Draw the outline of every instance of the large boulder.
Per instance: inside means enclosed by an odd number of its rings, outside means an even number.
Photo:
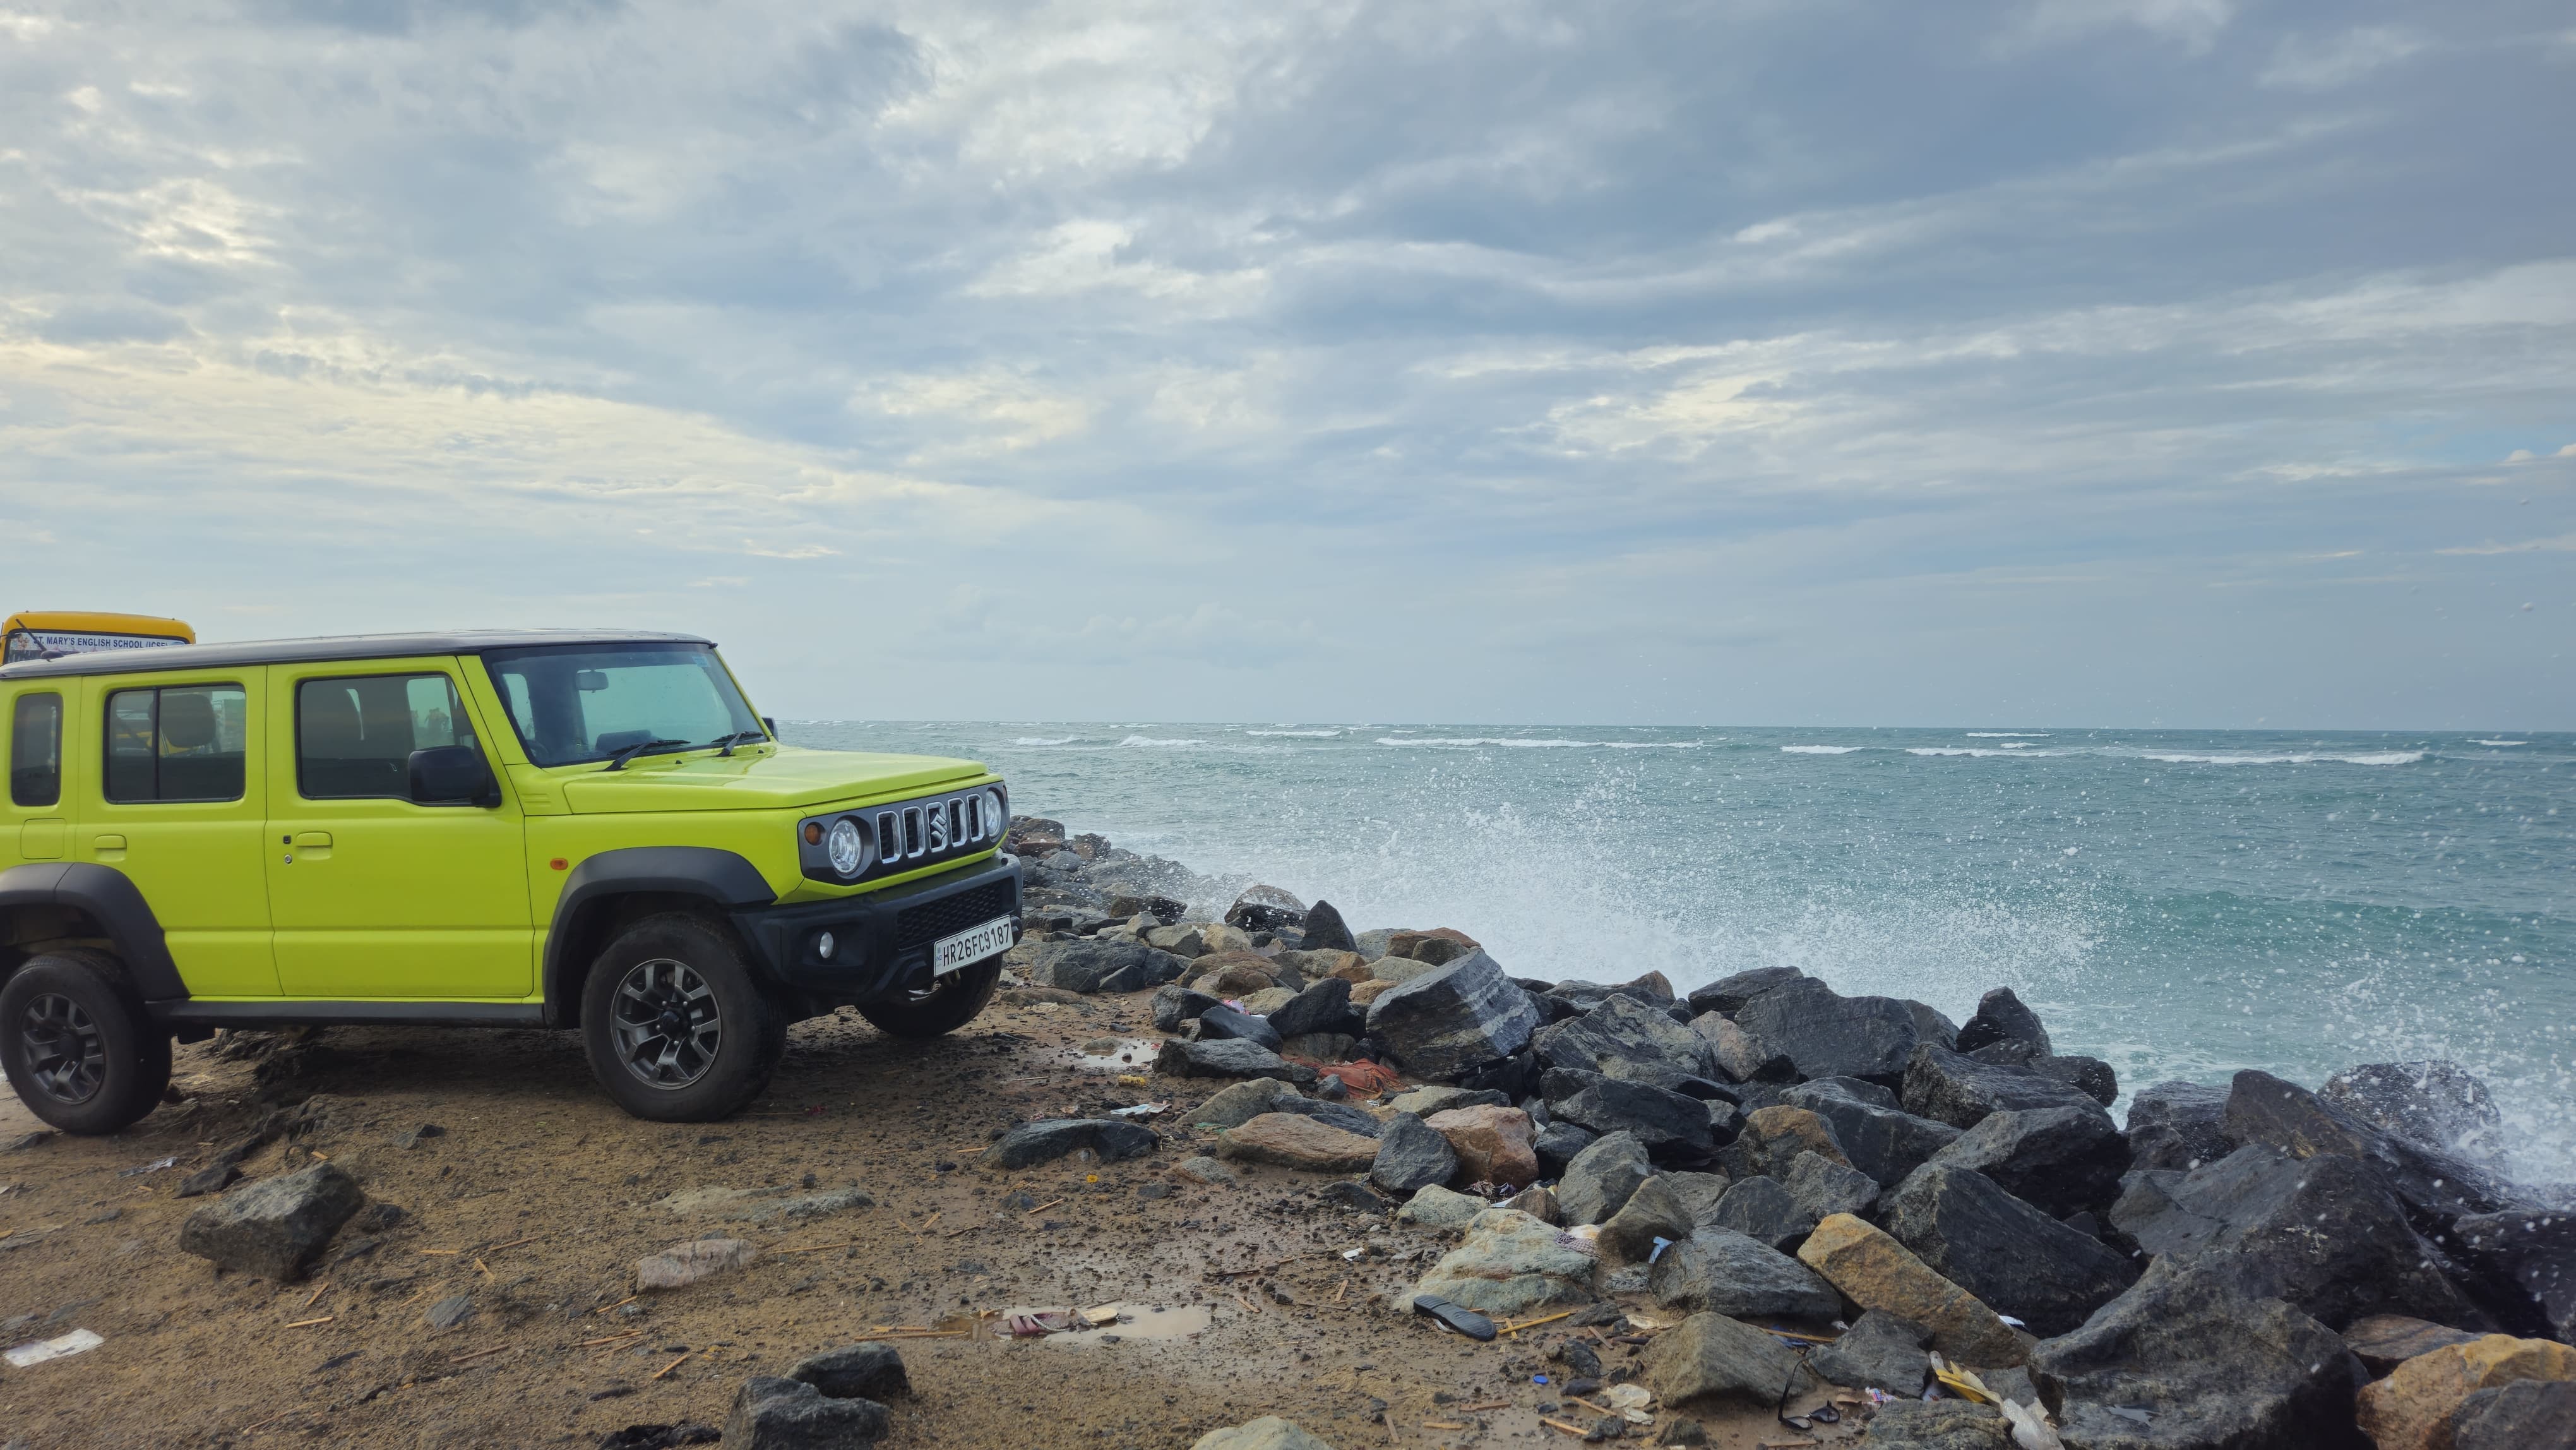
[[[2188,1174],[2137,1173],[2110,1214],[2111,1222],[2149,1254],[2206,1262],[2250,1297],[2277,1297],[2338,1330],[2366,1314],[2399,1313],[2455,1325],[2483,1327],[2486,1321],[2445,1274],[2443,1253],[2413,1230],[2402,1207],[2367,1166],[2336,1154],[2297,1160],[2269,1146],[2252,1144]]]
[[[1166,1034],[1178,1034],[1188,1022],[1196,1020],[1204,1011],[1223,1006],[1223,1001],[1213,995],[1175,984],[1168,984],[1158,990],[1151,1003],[1154,1024],[1157,1030]]]
[[[1285,1062],[1275,1053],[1257,1043],[1238,1039],[1218,1039],[1203,1041],[1165,1040],[1161,1045],[1153,1068],[1158,1074],[1180,1077],[1269,1078],[1291,1083],[1313,1083],[1317,1070],[1303,1064]]]
[[[2358,1424],[2379,1450],[2450,1450],[2449,1421],[2471,1393],[2518,1381],[2576,1381],[2576,1349],[2556,1342],[2496,1334],[2439,1349],[2401,1363],[2387,1378],[2367,1385],[2359,1394],[2356,1407]]]
[[[1226,1427],[1208,1432],[1192,1444],[1191,1450],[1334,1450],[1330,1446],[1291,1421],[1275,1416],[1263,1416],[1240,1426]]]
[[[1892,1186],[1959,1137],[1959,1128],[1903,1111],[1887,1088],[1855,1079],[1831,1078],[1792,1086],[1782,1094],[1782,1104],[1810,1110],[1831,1125],[1837,1143],[1849,1164],[1883,1187]]]
[[[1086,1150],[1108,1163],[1150,1154],[1160,1143],[1158,1135],[1140,1124],[1119,1118],[1047,1120],[1019,1125],[1008,1131],[979,1157],[975,1166],[989,1170],[1019,1170]]]
[[[1200,1042],[1232,1039],[1254,1043],[1275,1054],[1282,1045],[1282,1035],[1266,1018],[1221,1005],[1203,1010],[1198,1017]]]
[[[2405,1361],[2451,1345],[2468,1343],[2482,1337],[2477,1333],[2459,1330],[2403,1315],[2370,1315],[2356,1321],[2341,1332],[2345,1344],[2373,1376],[2386,1375]]]
[[[1841,1313],[1841,1295],[1807,1265],[1747,1236],[1722,1227],[1702,1227],[1672,1242],[1653,1263],[1646,1286],[1659,1304],[1753,1319],[1780,1317],[1821,1322],[1836,1319]]]
[[[1707,1078],[1714,1069],[1707,1041],[1660,1010],[1623,995],[1611,995],[1590,1012],[1536,1030],[1532,1043],[1540,1059],[1550,1067],[1575,1069],[1614,1077],[1671,1086],[1676,1079]]]
[[[1533,1145],[1543,1176],[1561,1177],[1572,1160],[1601,1135],[1573,1123],[1552,1120],[1538,1128]]]
[[[2136,1277],[2137,1267],[2127,1258],[2009,1194],[1973,1170],[1933,1164],[1918,1170],[1892,1193],[1881,1219],[1887,1231],[1927,1265],[1998,1312],[2024,1321],[2036,1334],[2049,1335],[2073,1330],[2097,1308],[2120,1294]]]
[[[1919,1395],[1929,1375],[1928,1352],[1930,1333],[1924,1326],[1883,1311],[1873,1310],[1863,1313],[1834,1343],[1811,1352],[1808,1365],[1826,1381],[1855,1389],[1878,1388],[1908,1400]]]
[[[1702,1172],[1674,1171],[1660,1175],[1692,1214],[1694,1223],[1701,1226],[1712,1222],[1716,1208],[1730,1187],[1729,1181],[1723,1174]]]
[[[2318,1097],[2341,1112],[2392,1136],[2493,1169],[2504,1152],[2501,1117],[2486,1083],[2455,1063],[2443,1060],[2358,1065],[2331,1077],[2319,1088]]]
[[[1378,1150],[1370,1168],[1370,1180],[1379,1188],[1391,1194],[1408,1195],[1421,1188],[1449,1183],[1458,1173],[1459,1159],[1447,1138],[1410,1112],[1399,1112],[1385,1123],[1378,1136]]]
[[[192,1212],[182,1225],[178,1245],[184,1252],[210,1260],[221,1268],[263,1275],[279,1281],[297,1280],[339,1229],[364,1205],[365,1197],[356,1180],[333,1163],[321,1162],[305,1169],[247,1184]]]
[[[2068,1447],[2098,1450],[2350,1450],[2354,1440],[2353,1395],[2364,1374],[2330,1329],[2279,1299],[2250,1297],[2222,1279],[2161,1260],[2133,1287],[2072,1333],[2040,1343],[2030,1357],[2028,1370]]]
[[[1444,1256],[1411,1290],[1399,1291],[1396,1302],[1406,1308],[1416,1295],[1433,1294],[1489,1316],[1518,1316],[1551,1305],[1592,1303],[1597,1299],[1598,1259],[1577,1241],[1529,1214],[1507,1209],[1489,1209],[1470,1223],[1464,1242]]]
[[[1692,1020],[1690,1030],[1708,1044],[1711,1062],[1725,1079],[1738,1083],[1795,1081],[1798,1074],[1790,1057],[1756,1040],[1733,1020],[1712,1011]]]
[[[1578,1070],[1550,1069],[1542,1079],[1541,1092],[1551,1119],[1571,1122],[1599,1133],[1632,1133],[1661,1162],[1687,1167],[1707,1161],[1716,1148],[1716,1134],[1708,1105],[1698,1098],[1641,1082],[1628,1081]]]
[[[1457,1156],[1460,1174],[1470,1183],[1486,1183],[1509,1188],[1525,1187],[1537,1182],[1539,1171],[1530,1116],[1520,1109],[1490,1105],[1448,1108],[1423,1119],[1426,1126],[1446,1140]]]
[[[1291,893],[1275,886],[1257,884],[1242,892],[1223,915],[1226,924],[1247,932],[1273,932],[1300,930],[1307,911],[1306,905]]]
[[[1572,1158],[1554,1191],[1567,1224],[1576,1226],[1607,1222],[1655,1170],[1641,1141],[1629,1132],[1613,1132],[1598,1139]]]
[[[2098,1105],[2081,1089],[2029,1069],[1982,1062],[1926,1043],[1915,1050],[1904,1068],[1900,1093],[1906,1111],[1965,1130],[1973,1127],[1991,1112]]]
[[[1279,1101],[1271,1110],[1305,1116],[1336,1128],[1370,1138],[1378,1137],[1386,1125],[1370,1113],[1345,1101],[1291,1096]]]
[[[1960,1399],[1898,1401],[1879,1407],[1860,1443],[1868,1450],[2015,1450],[2010,1426],[1997,1408]]]
[[[2078,1055],[2036,1056],[2026,1064],[2033,1071],[2068,1084],[2106,1108],[2114,1104],[2120,1095],[2117,1073],[2110,1063],[2098,1058]]]
[[[1606,1260],[1613,1265],[1644,1263],[1654,1259],[1658,1240],[1668,1244],[1690,1237],[1694,1227],[1693,1213],[1663,1177],[1657,1176],[1644,1181],[1617,1213],[1603,1223],[1597,1241]]]
[[[1759,1175],[1734,1180],[1716,1205],[1708,1220],[1713,1226],[1751,1239],[1781,1253],[1793,1253],[1824,1215],[1807,1212],[1781,1180]]]
[[[1757,1109],[1746,1115],[1734,1140],[1726,1146],[1722,1163],[1729,1176],[1738,1179],[1754,1176],[1785,1178],[1799,1156],[1812,1153],[1849,1167],[1849,1160],[1831,1123],[1812,1111],[1783,1103]]]
[[[898,1351],[890,1344],[879,1342],[849,1345],[810,1356],[792,1366],[785,1377],[813,1385],[824,1395],[835,1398],[862,1398],[879,1401],[910,1396],[912,1392],[907,1372]]]
[[[1769,1407],[1800,1371],[1800,1357],[1781,1340],[1726,1315],[1711,1312],[1691,1314],[1682,1324],[1657,1335],[1645,1354],[1645,1383],[1665,1406],[1682,1406],[1725,1399]]]
[[[1770,967],[1739,972],[1692,990],[1686,998],[1694,1016],[1710,1013],[1732,1014],[1753,998],[1763,993],[1803,978],[1803,973],[1793,967]]]
[[[1272,1011],[1267,1017],[1268,1025],[1284,1038],[1329,1032],[1354,1033],[1362,1024],[1362,1015],[1351,1007],[1351,982],[1345,978],[1326,976],[1317,980],[1286,1004]]]
[[[1365,1171],[1372,1166],[1380,1146],[1377,1139],[1344,1130],[1300,1114],[1273,1111],[1253,1118],[1239,1127],[1218,1131],[1216,1153],[1219,1158],[1260,1163],[1309,1171],[1339,1173]]]
[[[1901,1000],[1882,997],[1843,997],[1817,978],[1801,978],[1765,991],[1745,1002],[1734,1014],[1735,1023],[1768,1054],[1787,1058],[1800,1078],[1850,1076],[1892,1085],[1902,1078],[1920,1037],[1914,1016]]]
[[[1803,1153],[1794,1160],[1783,1183],[1799,1211],[1818,1221],[1835,1214],[1866,1215],[1880,1198],[1880,1186],[1867,1175],[1816,1153]]]
[[[1958,1031],[1953,1050],[1965,1054],[1999,1041],[2015,1040],[2031,1044],[2042,1057],[2054,1052],[2048,1033],[2036,1014],[2023,1004],[2010,987],[1997,987],[1987,992],[1980,1000],[1977,1011]]]
[[[2448,1423],[2452,1450],[2576,1450],[2576,1381],[2523,1381],[2474,1392],[2465,1398]]]
[[[1042,943],[1030,975],[1039,984],[1082,993],[1124,993],[1176,981],[1190,965],[1188,959],[1133,941],[1085,939],[1061,943]]]
[[[862,1450],[879,1442],[890,1429],[890,1415],[884,1406],[868,1398],[838,1398],[826,1394],[814,1384],[795,1379],[754,1375],[740,1385],[722,1432],[723,1445],[751,1450]]]
[[[1492,1206],[1488,1201],[1473,1194],[1455,1192],[1433,1184],[1417,1190],[1395,1215],[1398,1222],[1435,1230],[1464,1230],[1479,1215]]]
[[[2561,1339],[2576,1343],[2576,1214],[2561,1212],[2514,1211],[2462,1216],[2454,1221],[2447,1241],[2480,1273],[2487,1296],[2512,1318],[2546,1330]]]
[[[2410,1211],[2419,1225],[2439,1232],[2461,1215],[2489,1213],[2513,1206],[2503,1188],[2488,1173],[2453,1155],[2386,1134],[2292,1083],[2261,1071],[2245,1070],[2233,1078],[2225,1118],[2226,1131],[2241,1143],[2267,1145],[2301,1161],[2320,1155],[2340,1156],[2366,1164]]]
[[[1305,913],[1302,924],[1303,934],[1299,949],[1307,951],[1325,950],[1351,952],[1356,951],[1356,941],[1341,915],[1330,903],[1319,899]]]
[[[1382,993],[1367,1006],[1366,1032],[1415,1077],[1448,1080],[1519,1051],[1528,1044],[1539,1020],[1528,993],[1511,980],[1488,954],[1474,949],[1437,970]]]
[[[1277,1078],[1254,1078],[1232,1084],[1216,1092],[1187,1114],[1183,1121],[1202,1127],[1229,1128],[1238,1126],[1263,1113],[1290,1109],[1286,1106],[1304,1101],[1295,1088]]]
[[[2126,1131],[2132,1164],[2137,1169],[2188,1171],[2223,1158],[2240,1146],[2224,1129],[2224,1115],[2229,1090],[2173,1079],[2137,1092],[2129,1108]]]
[[[1798,1258],[1861,1308],[1882,1310],[1923,1325],[1931,1333],[1933,1345],[1952,1358],[1973,1367],[2020,1365],[2027,1354],[2023,1343],[1992,1309],[1966,1290],[1939,1275],[1895,1239],[1852,1215],[1837,1215],[1823,1220],[1800,1247]]]
[[[1977,1171],[2008,1193],[2057,1218],[2107,1208],[2118,1196],[2131,1162],[2129,1140],[2114,1126],[2108,1114],[2096,1108],[2060,1107],[1993,1113],[1928,1159],[1928,1164]]]

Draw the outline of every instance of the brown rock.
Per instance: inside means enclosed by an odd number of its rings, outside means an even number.
[[[1930,1328],[1935,1349],[1972,1367],[2020,1366],[2028,1356],[2026,1344],[1984,1303],[1931,1269],[1895,1239],[1850,1214],[1835,1214],[1823,1219],[1799,1249],[1797,1257],[1865,1310],[1882,1310]]]
[[[1736,1140],[1723,1153],[1731,1177],[1738,1179],[1764,1175],[1785,1181],[1794,1162],[1802,1153],[1815,1152],[1833,1164],[1851,1166],[1829,1122],[1809,1109],[1780,1105],[1759,1109],[1747,1116]]]
[[[1438,964],[1443,964],[1481,948],[1481,943],[1461,932],[1446,927],[1427,931],[1399,931],[1390,935],[1388,955]]]
[[[1197,958],[1192,967],[1200,974],[1191,983],[1192,988],[1223,997],[1244,997],[1279,985],[1265,960],[1249,953]]]
[[[1373,980],[1374,976],[1368,961],[1353,953],[1339,954],[1349,957],[1349,961],[1332,969],[1327,975],[1340,978],[1358,984]]]
[[[1355,982],[1350,997],[1353,1006],[1363,1006],[1374,1001],[1376,997],[1402,984],[1394,981],[1373,978]]]
[[[2404,1361],[2391,1375],[2362,1389],[2357,1402],[2358,1424],[2380,1450],[2451,1450],[2450,1418],[2472,1392],[2520,1380],[2555,1381],[2576,1380],[2576,1348],[2546,1340],[2522,1339],[2499,1334],[2443,1347]]]
[[[1264,1113],[1235,1128],[1218,1131],[1218,1157],[1313,1171],[1338,1173],[1368,1170],[1380,1147],[1377,1140],[1337,1128],[1300,1114]]]
[[[2374,1376],[2385,1376],[2405,1361],[2448,1346],[2469,1343],[2481,1337],[2477,1334],[2402,1315],[2386,1314],[2369,1316],[2355,1321],[2341,1334],[2345,1344]]]
[[[1423,1122],[1444,1137],[1460,1157],[1462,1181],[1522,1187],[1536,1182],[1540,1173],[1534,1146],[1534,1127],[1526,1111],[1489,1104],[1448,1110],[1432,1114]]]

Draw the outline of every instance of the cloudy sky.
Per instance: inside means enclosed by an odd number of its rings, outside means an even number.
[[[776,714],[877,717],[2576,728],[2576,32],[2564,3],[2270,4],[2239,0],[1362,4],[663,3],[659,0],[0,1],[0,604],[170,611],[214,638],[444,625],[613,624],[691,629],[718,638]]]

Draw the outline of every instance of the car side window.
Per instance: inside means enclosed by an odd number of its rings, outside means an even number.
[[[417,750],[478,744],[453,683],[444,673],[305,680],[297,688],[297,757],[300,794],[308,799],[409,798],[409,757]]]
[[[215,684],[115,691],[108,696],[105,796],[114,803],[238,801],[243,797],[247,751],[247,694],[239,685]]]
[[[59,693],[25,694],[16,699],[12,711],[9,776],[11,803],[23,807],[50,807],[59,803],[61,790],[61,749],[63,701]]]

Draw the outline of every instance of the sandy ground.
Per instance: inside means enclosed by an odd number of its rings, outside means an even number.
[[[1181,1185],[1167,1169],[1206,1142],[1176,1125],[1218,1082],[1125,1083],[1084,1051],[1103,1038],[1152,1036],[1143,996],[992,1009],[963,1031],[927,1045],[886,1038],[849,1015],[799,1025],[769,1096],[733,1122],[675,1127],[627,1118],[596,1089],[573,1037],[529,1031],[336,1029],[289,1053],[269,1085],[204,1044],[180,1049],[175,1103],[111,1139],[56,1137],[0,1157],[0,1317],[8,1346],[88,1328],[106,1340],[90,1352],[0,1374],[0,1441],[12,1450],[296,1442],[413,1447],[584,1445],[633,1424],[722,1423],[740,1381],[888,1326],[970,1326],[967,1336],[903,1343],[916,1395],[896,1403],[892,1446],[1186,1448],[1207,1430],[1275,1412],[1338,1447],[1570,1443],[1541,1416],[1595,1420],[1531,1381],[1559,1324],[1481,1346],[1379,1305],[1447,1245],[1440,1237],[1317,1204],[1318,1175],[1249,1167],[1234,1188]],[[326,1127],[246,1161],[255,1178],[326,1155],[408,1217],[354,1258],[345,1232],[310,1280],[288,1285],[228,1274],[178,1250],[180,1180],[272,1109],[318,1096]],[[1062,1161],[1020,1175],[977,1172],[971,1159],[1001,1126],[1147,1101],[1173,1101],[1160,1153],[1114,1166]],[[781,1225],[677,1217],[659,1201],[692,1188],[864,1187],[875,1205]],[[1111,1331],[1011,1341],[988,1311],[1110,1303],[1206,1311],[1206,1327],[1174,1338]],[[688,1237],[747,1238],[762,1254],[748,1269],[630,1302],[636,1259]],[[1692,1416],[1724,1450],[1850,1439],[1852,1423],[1803,1435],[1749,1410]],[[474,1305],[461,1325],[433,1330],[423,1311],[455,1294]],[[0,1096],[0,1143],[40,1126],[14,1099]],[[1599,1353],[1613,1373],[1642,1351],[1611,1341]],[[1669,1442],[1683,1417],[1665,1416],[1641,1443]],[[445,1129],[406,1148],[397,1141],[424,1123]]]

